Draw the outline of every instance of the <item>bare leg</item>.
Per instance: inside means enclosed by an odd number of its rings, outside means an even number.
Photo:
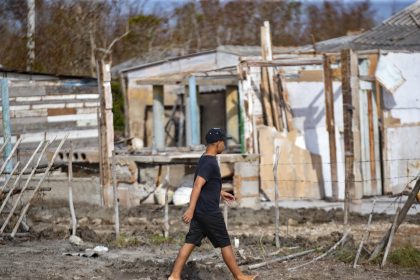
[[[236,280],[252,280],[256,278],[256,274],[252,276],[243,274],[238,266],[234,255],[233,250],[231,245],[224,247],[221,250],[223,258],[224,261],[233,275]]]
[[[195,247],[195,245],[187,243],[185,243],[181,248],[175,261],[171,274],[168,279],[169,280],[181,280],[181,275],[183,268],[191,253]]]

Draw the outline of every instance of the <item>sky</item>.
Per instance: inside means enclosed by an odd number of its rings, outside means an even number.
[[[379,22],[382,21],[408,6],[417,0],[369,0],[372,4],[372,8],[375,12],[375,20]],[[161,8],[166,10],[170,10],[177,6],[178,6],[190,1],[191,0],[149,0],[145,7],[146,12],[150,12],[155,9],[157,4]],[[299,0],[300,2],[307,3],[317,3],[322,4],[323,0]],[[344,3],[360,2],[364,0],[333,0],[336,2],[346,2]],[[289,0],[292,1],[299,1],[297,0]],[[223,0],[221,0],[221,2],[226,2]]]

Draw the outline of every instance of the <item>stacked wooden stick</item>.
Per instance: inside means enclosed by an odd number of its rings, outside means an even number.
[[[35,197],[38,192],[46,189],[41,187],[44,181],[49,174],[55,160],[64,143],[67,140],[68,136],[67,134],[60,142],[53,156],[49,161],[49,163],[35,187],[29,187],[29,183],[31,182],[38,167],[47,149],[55,139],[51,141],[46,141],[44,140],[40,142],[23,168],[22,168],[17,176],[15,176],[15,171],[16,173],[21,162],[17,162],[14,166],[10,174],[5,174],[5,182],[0,188],[0,214],[2,214],[8,204],[11,204],[11,208],[8,212],[3,214],[8,214],[0,227],[0,234],[3,234],[6,228],[11,221],[14,215],[18,215],[18,219],[10,235],[11,237],[15,237],[20,225],[22,224],[28,210]],[[3,174],[7,164],[11,161],[16,150],[23,139],[19,138],[15,143],[10,154],[8,155],[0,169],[0,175]],[[22,188],[18,187],[21,180],[26,171],[33,163],[37,155],[38,153],[38,157],[28,176]],[[25,201],[23,201],[23,194],[27,191],[33,191],[29,194],[29,198]],[[20,210],[19,214],[15,213],[19,204],[23,202],[24,206]],[[17,193],[18,196],[12,205],[10,198]],[[15,180],[9,189],[8,186],[13,177]],[[2,145],[0,152],[2,152],[5,144]],[[5,142],[10,141],[10,139],[6,139]]]

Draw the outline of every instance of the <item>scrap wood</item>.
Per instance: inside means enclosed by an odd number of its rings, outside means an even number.
[[[2,226],[0,230],[1,233],[3,233],[11,218],[18,205],[21,201],[24,192],[27,188],[35,172],[35,171],[39,164],[47,148],[50,144],[48,140],[46,144],[43,148],[38,157],[38,159],[36,163],[34,168],[33,168],[31,173],[28,177],[17,198],[14,203],[12,208],[10,212]],[[6,197],[5,202],[9,199],[15,189],[17,180],[16,179],[15,183]]]
[[[336,250],[339,245],[344,243],[348,237],[349,231],[346,231],[341,239],[333,246],[327,251],[323,254],[315,258],[308,262],[297,266],[292,268],[288,268],[288,272],[289,271],[295,270],[302,267],[313,263],[323,258],[335,250]]]
[[[358,248],[356,256],[354,261],[353,268],[356,268],[359,256],[363,247],[364,242],[368,241],[366,240],[368,239],[370,226],[373,214],[376,201],[376,198],[375,198],[372,204],[372,209],[368,219],[368,222],[365,228],[365,231],[363,235],[362,239]]]
[[[248,269],[251,270],[255,269],[271,264],[278,262],[290,260],[295,258],[310,254],[311,253],[315,251],[315,249],[311,249],[305,251],[296,253],[289,255],[276,258],[266,261],[248,266]]]
[[[20,172],[18,176],[15,180],[10,190],[13,191],[16,187],[19,181],[23,174],[35,157],[38,151],[44,143],[46,141],[41,141],[38,146],[33,153],[29,159],[27,163]],[[0,213],[3,211],[10,197],[12,192],[9,192],[3,202],[0,208]],[[0,233],[2,232],[1,230]]]
[[[284,247],[277,250],[271,253],[268,253],[267,256],[274,256],[279,254],[280,253],[285,251],[286,250],[290,250],[297,249],[300,247],[298,246],[294,246],[292,247]]]
[[[404,220],[409,210],[416,200],[416,196],[418,195],[420,188],[420,177],[416,177],[417,180],[415,185],[412,191],[408,197],[404,205],[401,210],[398,214],[395,215],[398,217],[395,217],[397,221],[395,227],[395,232],[396,232],[401,224]],[[376,258],[381,253],[388,241],[391,234],[392,229],[392,225],[383,237],[382,239],[377,245],[368,260],[370,261]]]
[[[11,237],[14,237],[18,229],[18,228],[27,212],[31,203],[41,186],[45,179],[49,174],[50,170],[54,163],[55,159],[56,158],[64,143],[67,139],[69,136],[68,132],[61,141],[58,146],[52,158],[51,159],[45,172],[42,176],[38,183],[21,212],[21,214],[11,234]]]

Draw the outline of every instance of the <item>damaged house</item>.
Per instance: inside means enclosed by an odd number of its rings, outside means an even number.
[[[191,166],[201,153],[194,150],[210,127],[223,127],[229,136],[227,153],[221,156],[225,178],[231,178],[235,194],[245,202],[243,206],[256,206],[260,194],[271,201],[274,196],[273,156],[278,146],[279,156],[278,171],[280,199],[344,199],[345,184],[351,184],[350,191],[354,202],[363,197],[401,192],[408,182],[417,175],[420,163],[420,149],[417,149],[420,130],[420,96],[418,91],[420,67],[420,6],[417,2],[365,33],[328,40],[312,45],[290,49],[270,47],[269,32],[262,34],[262,48],[250,47],[222,46],[214,50],[121,69],[120,74],[124,89],[126,108],[126,136],[135,138],[141,148],[136,154],[128,157],[137,162],[140,174],[147,165],[180,164],[175,172],[179,178],[171,185],[179,185],[185,175],[192,173]],[[160,168],[149,174],[156,185],[156,175],[163,176]]]

